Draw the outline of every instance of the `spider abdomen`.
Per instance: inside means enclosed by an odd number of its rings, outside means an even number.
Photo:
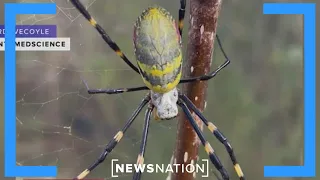
[[[144,82],[148,88],[157,93],[165,93],[170,91],[176,87],[180,80],[181,76],[181,71],[182,57],[179,31],[173,18],[165,9],[158,7],[150,7],[144,11],[135,24],[134,31],[134,43],[135,53],[139,69]]]

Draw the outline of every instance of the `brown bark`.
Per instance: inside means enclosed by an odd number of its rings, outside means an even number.
[[[183,72],[186,77],[194,77],[203,75],[209,73],[212,59],[212,56],[216,31],[218,15],[221,7],[222,0],[190,0],[190,20],[189,18],[190,25],[188,35],[187,56],[185,56],[186,62]],[[198,149],[200,142],[195,132],[183,113],[181,114],[178,125],[177,139],[176,148],[174,154],[174,162],[178,164],[190,164],[192,160],[197,163],[198,155]],[[205,107],[206,101],[205,103],[207,88],[207,82],[204,81],[200,82],[195,82],[184,85],[184,92],[189,97],[199,110],[203,112]],[[172,175],[172,179],[179,180],[190,180],[194,179],[195,175],[187,172],[182,173],[180,169],[180,173],[174,174]],[[194,117],[202,130],[203,129],[203,125],[199,118],[195,116]]]

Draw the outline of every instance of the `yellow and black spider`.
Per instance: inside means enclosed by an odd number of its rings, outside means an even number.
[[[182,108],[188,119],[198,136],[211,161],[221,174],[224,180],[228,180],[229,176],[226,170],[221,163],[218,157],[198,126],[191,114],[190,109],[195,113],[215,136],[225,147],[232,161],[238,176],[241,180],[245,180],[244,175],[237,161],[232,148],[226,137],[219,131],[215,125],[207,120],[186,95],[182,94],[176,87],[178,84],[199,81],[205,81],[211,79],[222,69],[227,66],[230,62],[221,45],[220,38],[216,36],[220,49],[227,60],[214,71],[202,76],[183,79],[181,79],[182,67],[181,37],[183,28],[183,22],[185,14],[186,0],[180,0],[179,19],[178,26],[169,12],[162,8],[157,6],[150,7],[144,11],[138,18],[134,27],[134,50],[138,67],[132,64],[118,46],[107,34],[104,30],[91,16],[84,6],[77,0],[70,0],[73,4],[99,33],[107,44],[136,72],[140,74],[146,86],[135,87],[131,88],[107,89],[97,89],[95,90],[89,89],[85,82],[89,94],[116,94],[120,93],[144,90],[149,90],[149,92],[139,105],[122,129],[114,137],[107,145],[104,150],[96,161],[74,179],[82,179],[86,176],[101,163],[105,160],[106,156],[112,151],[143,108],[148,104],[146,112],[141,146],[140,147],[140,152],[137,159],[137,164],[143,164],[151,113],[155,109],[157,118],[163,120],[172,119],[178,115],[178,105]],[[133,179],[137,180],[141,178],[141,172],[134,172]]]

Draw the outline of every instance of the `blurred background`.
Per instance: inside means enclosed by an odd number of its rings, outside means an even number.
[[[96,31],[68,1],[57,1],[57,15],[23,15],[17,17],[17,24],[56,24],[58,28],[58,37],[71,37],[71,52],[17,52],[17,113],[16,117],[17,131],[17,165],[58,165],[58,178],[75,177],[98,157],[104,146],[125,123],[147,91],[113,95],[88,95],[81,78],[86,80],[90,88],[107,88],[130,87],[143,84],[141,78],[124,63],[104,42]],[[302,16],[284,15],[262,15],[262,0],[251,0],[244,2],[237,0],[223,1],[218,23],[218,32],[224,48],[232,62],[229,66],[209,83],[206,109],[204,113],[206,117],[217,125],[230,141],[233,147],[247,179],[263,179],[263,165],[303,165],[303,51],[302,47],[303,37],[303,25]],[[142,11],[149,6],[156,4],[166,8],[177,19],[179,4],[178,0],[141,0],[132,2],[124,0],[111,1],[83,0],[89,11],[130,59],[135,63],[132,38],[133,24]],[[152,120],[149,132],[147,151],[145,157],[145,163],[169,164],[175,146],[177,119],[158,123]],[[111,159],[119,159],[119,163],[135,163],[139,150],[144,114],[142,111],[121,142],[103,164],[88,177],[107,177],[111,179]],[[205,129],[205,134],[231,175],[231,179],[237,179],[230,160],[223,146]],[[222,54],[217,45],[214,53],[212,70],[224,61]],[[159,173],[149,174],[145,173],[141,179],[165,179],[169,175]],[[186,50],[189,15],[187,10],[183,41],[184,54]],[[122,174],[118,179],[124,180],[132,178],[132,174]],[[200,159],[208,158],[201,147],[200,151]],[[211,170],[210,175],[213,179],[214,166],[210,164]],[[196,179],[202,179],[199,174]]]

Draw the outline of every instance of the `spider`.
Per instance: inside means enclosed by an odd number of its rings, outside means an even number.
[[[226,60],[226,61],[215,70],[203,76],[181,79],[182,71],[182,53],[181,51],[183,23],[185,14],[186,0],[180,0],[179,19],[178,26],[173,18],[168,11],[158,6],[153,6],[143,11],[137,20],[134,26],[133,42],[134,42],[134,50],[138,67],[133,64],[120,49],[116,43],[111,39],[105,31],[94,19],[79,0],[70,0],[73,4],[99,33],[103,39],[131,69],[140,74],[145,85],[137,87],[112,89],[89,89],[88,84],[84,82],[87,88],[89,94],[114,94],[145,90],[149,90],[149,92],[143,99],[124,126],[113,138],[106,146],[104,150],[95,162],[76,177],[75,179],[83,179],[93,170],[106,159],[107,155],[114,149],[130,126],[144,107],[148,104],[145,115],[142,142],[140,148],[140,152],[137,159],[137,164],[143,164],[147,140],[149,125],[153,110],[155,110],[156,119],[167,120],[175,118],[178,113],[178,109],[177,105],[181,107],[199,138],[212,163],[219,172],[224,180],[228,180],[229,176],[226,170],[221,163],[218,157],[198,126],[190,111],[191,110],[196,114],[214,135],[225,147],[233,163],[236,172],[240,180],[245,180],[244,175],[237,161],[232,148],[226,137],[219,131],[215,125],[207,120],[187,96],[179,91],[176,86],[182,83],[187,83],[197,81],[206,81],[212,78],[222,69],[228,65],[230,61],[223,49],[218,34],[216,38],[219,46]],[[141,177],[141,172],[135,172],[133,176],[133,180],[139,180]]]

